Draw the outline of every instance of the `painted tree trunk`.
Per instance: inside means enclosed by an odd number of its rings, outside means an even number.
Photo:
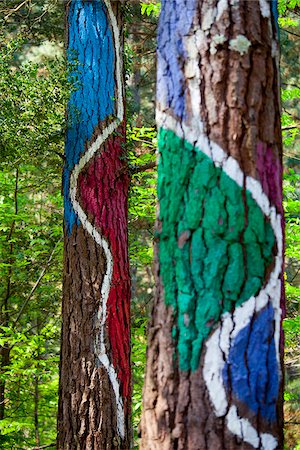
[[[158,213],[156,254],[157,289],[149,336],[142,422],[142,449],[212,450],[260,449],[271,450],[283,448],[282,427],[282,346],[281,321],[284,297],[282,277],[283,255],[283,218],[281,184],[282,176],[278,60],[278,40],[276,20],[276,6],[265,0],[256,1],[198,0],[163,0],[158,35],[158,90],[157,119],[159,131]]]
[[[130,286],[127,244],[127,213],[128,177],[124,147],[125,134],[123,69],[122,62],[122,27],[120,3],[107,0],[80,1],[72,0],[67,5],[67,57],[74,66],[71,78],[76,89],[72,92],[68,110],[68,127],[66,139],[66,160],[64,174],[65,223],[65,241],[63,307],[63,314],[58,431],[58,448],[66,450],[83,449],[130,449],[130,359],[129,314]]]

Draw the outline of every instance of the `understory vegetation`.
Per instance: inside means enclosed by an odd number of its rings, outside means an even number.
[[[1,352],[0,373],[0,449],[31,449],[50,444],[55,449],[61,317],[61,304],[63,245],[63,207],[61,182],[64,159],[65,110],[71,87],[67,75],[68,70],[63,50],[64,34],[64,3],[57,0],[2,0],[0,6],[0,200],[0,348]],[[132,347],[133,401],[132,410],[135,448],[138,448],[138,428],[141,411],[143,381],[146,357],[147,322],[151,308],[154,284],[153,269],[153,246],[156,199],[155,55],[157,19],[159,14],[159,2],[136,3],[124,6],[126,26],[127,136],[128,161],[131,177],[129,208],[129,232],[132,290]],[[279,0],[281,52],[283,156],[284,166],[284,202],[286,226],[286,286],[287,304],[284,322],[286,378],[285,399],[285,423],[286,449],[300,450],[300,344],[299,340],[300,324],[299,306],[300,302],[300,72],[300,0]]]

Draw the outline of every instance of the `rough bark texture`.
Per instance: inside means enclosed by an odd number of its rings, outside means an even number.
[[[65,239],[62,342],[61,355],[58,430],[58,448],[64,450],[85,449],[129,449],[131,440],[130,415],[130,362],[129,309],[130,291],[129,266],[127,248],[127,198],[129,178],[127,172],[124,150],[125,131],[124,118],[124,92],[122,58],[122,28],[120,3],[107,1],[72,1],[67,4],[67,56],[74,66],[73,79],[77,89],[72,93],[68,110],[68,127],[66,141],[66,162],[64,174],[65,221]]]
[[[10,308],[9,303],[12,290],[12,275],[14,260],[14,242],[13,235],[15,230],[16,222],[17,221],[13,220],[7,237],[7,242],[9,242],[9,254],[8,258],[9,264],[6,283],[6,290],[3,301],[1,304],[0,320],[1,326],[8,327],[9,325],[9,312]],[[0,420],[5,419],[5,388],[6,384],[4,374],[10,363],[10,354],[11,348],[7,342],[0,346],[0,372],[1,376],[0,383]],[[15,217],[18,213],[18,202],[19,170],[17,166],[15,174],[14,205]],[[3,439],[0,433],[0,444]]]
[[[282,346],[281,321],[284,297],[282,278],[283,252],[283,217],[281,187],[282,166],[281,160],[280,113],[278,78],[278,48],[275,4],[264,1],[243,1],[163,0],[158,39],[158,91],[159,163],[158,186],[159,207],[156,245],[157,289],[149,335],[142,421],[142,449],[222,450],[283,449],[282,386]]]

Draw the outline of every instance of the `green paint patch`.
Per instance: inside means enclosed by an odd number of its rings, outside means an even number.
[[[160,205],[160,219],[163,227],[159,235],[159,257],[166,304],[173,307],[176,320],[172,335],[178,346],[180,370],[197,370],[203,343],[224,312],[232,311],[253,295],[256,295],[264,284],[266,269],[273,259],[274,234],[270,224],[247,190],[244,194],[242,189],[201,151],[175,135],[172,131],[161,129],[159,136],[160,161],[158,171],[158,194]]]

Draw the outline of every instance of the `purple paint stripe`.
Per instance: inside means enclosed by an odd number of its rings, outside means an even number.
[[[186,55],[183,39],[188,33],[192,27],[193,19],[196,13],[196,0],[163,0],[158,30],[158,68],[157,97],[159,102],[171,108],[178,117],[183,118],[185,114],[185,98],[183,68]]]
[[[263,190],[270,200],[271,204],[275,205],[278,212],[281,214],[283,213],[282,200],[282,168],[281,164],[279,160],[275,155],[271,147],[264,143],[260,142],[257,145],[257,168],[259,179],[261,183]]]
[[[264,143],[259,142],[256,149],[257,155],[257,172],[264,192],[270,200],[271,204],[275,206],[277,210],[281,215],[282,221],[282,228],[284,231],[284,214],[282,202],[283,199],[282,194],[282,166],[281,162],[271,147]],[[283,274],[282,270],[281,297],[281,302],[280,306],[282,311],[281,320],[283,320],[285,316],[285,291]],[[280,346],[282,352],[283,350],[284,340],[283,330],[281,326],[280,333]],[[283,249],[285,246],[283,241],[283,243]]]

